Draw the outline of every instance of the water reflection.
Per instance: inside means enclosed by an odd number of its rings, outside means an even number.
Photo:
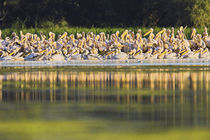
[[[72,103],[76,102],[79,103],[146,103],[150,104],[159,103],[183,103],[187,102],[200,103],[204,103],[208,101],[208,97],[210,82],[210,71],[206,71],[202,70],[198,71],[175,71],[165,70],[164,72],[160,71],[153,71],[152,69],[148,71],[134,70],[129,72],[123,71],[118,72],[116,71],[93,71],[95,72],[87,71],[82,71],[78,72],[72,71],[49,71],[15,72],[6,72],[0,75],[0,101],[14,101],[18,102],[41,101],[59,102]]]
[[[165,139],[173,138],[183,132],[178,139],[184,139],[188,130],[188,136],[192,136],[197,131],[197,138],[204,137],[209,138],[210,116],[209,107],[210,109],[210,70],[208,67],[204,68],[162,68],[128,68],[94,68],[86,69],[78,67],[74,68],[64,68],[51,68],[47,69],[37,68],[27,69],[23,68],[0,68],[0,139],[9,140],[21,140],[44,139],[48,140],[67,139],[86,139],[87,136],[94,140],[102,138],[115,139],[140,139],[153,135],[150,139],[164,139],[163,135],[167,133]],[[192,134],[190,128],[198,128]],[[173,129],[172,133],[168,134]],[[153,131],[158,130],[158,132]]]
[[[110,132],[115,128],[120,131],[124,131],[125,126],[121,125],[114,125],[115,121],[119,121],[126,124],[126,128],[129,127],[130,131],[137,132],[146,128],[150,129],[157,127],[165,128],[178,127],[203,127],[208,128],[210,125],[210,114],[208,110],[210,106],[209,101],[210,71],[207,69],[199,69],[195,70],[191,69],[163,69],[165,70],[150,68],[152,69],[141,69],[123,70],[119,68],[106,70],[85,70],[53,69],[44,70],[40,69],[33,70],[15,71],[6,70],[0,73],[0,123],[6,121],[17,122],[25,120],[29,121],[33,120],[48,123],[48,121],[68,121],[76,122],[76,120],[81,120],[89,122],[90,120],[107,122],[109,124],[107,129],[106,125],[100,126],[104,132]],[[81,123],[75,123],[80,127]]]

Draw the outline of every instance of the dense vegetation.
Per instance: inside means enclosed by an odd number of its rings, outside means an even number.
[[[2,37],[5,38],[6,36],[10,36],[11,38],[12,33],[15,32],[19,35],[19,34],[21,30],[24,34],[28,32],[31,33],[35,33],[39,35],[41,31],[43,33],[48,37],[49,32],[53,32],[58,36],[59,34],[63,34],[65,32],[69,33],[67,34],[72,34],[76,35],[78,33],[86,32],[84,33],[92,32],[95,34],[99,34],[100,32],[104,32],[107,34],[117,33],[115,32],[118,31],[119,31],[121,35],[125,30],[126,29],[130,30],[136,33],[139,30],[137,29],[141,29],[143,34],[151,28],[145,27],[138,27],[120,28],[113,28],[109,27],[105,28],[99,28],[93,27],[89,28],[85,27],[69,27],[51,26],[53,27],[39,28],[18,28],[12,27],[14,28],[8,28],[2,29]],[[185,31],[187,38],[190,38],[190,36],[192,32],[192,27],[188,27]],[[204,28],[196,28],[198,34],[203,34],[204,30]],[[162,30],[162,28],[160,27],[154,27],[154,33],[156,33]],[[178,29],[179,31],[179,27],[177,27],[176,29],[175,27],[175,31],[176,33]],[[208,28],[208,32],[210,32],[210,28]],[[169,26],[167,29],[171,29]]]
[[[55,26],[56,25],[60,27],[64,26],[103,27],[113,27],[152,26],[178,26],[182,25],[195,26],[210,26],[210,0],[142,0],[0,0],[0,28],[8,28],[12,27],[17,28],[42,27],[42,28]]]

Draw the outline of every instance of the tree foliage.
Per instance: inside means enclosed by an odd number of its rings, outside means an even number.
[[[125,26],[178,26],[182,25],[195,26],[209,26],[210,22],[210,0],[142,0],[1,0],[0,5],[0,28],[13,26],[17,28],[20,27],[47,27],[56,25],[59,26],[64,26],[68,25],[73,26],[84,26],[89,27],[93,26],[97,27],[114,26],[124,27]]]
[[[210,0],[195,0],[195,4],[193,6],[191,14],[192,22],[193,20],[194,25],[199,26],[209,26],[210,24]]]

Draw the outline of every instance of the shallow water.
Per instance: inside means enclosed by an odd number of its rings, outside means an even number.
[[[147,139],[184,139],[188,138],[193,139],[209,139],[210,115],[210,66],[204,66],[134,66],[132,67],[59,67],[33,68],[15,67],[11,68],[3,67],[0,70],[0,139],[5,140],[52,140],[69,139],[75,140],[90,139],[94,140],[119,139],[138,139],[142,138]]]
[[[82,60],[62,61],[0,61],[0,66],[3,67],[46,67],[46,66],[50,67],[67,66],[92,66],[101,66],[99,67],[106,66],[119,66],[123,67],[128,66],[178,66],[176,65],[183,66],[209,66],[210,64],[210,59],[151,59],[139,60],[133,59],[130,59],[126,60]]]

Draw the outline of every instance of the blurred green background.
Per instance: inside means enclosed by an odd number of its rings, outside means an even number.
[[[10,27],[19,28],[42,28],[71,26],[88,27],[135,27],[139,26],[144,27],[149,27],[153,26],[158,27],[167,26],[165,27],[185,25],[192,26],[210,26],[210,0],[141,0],[0,0],[0,28],[12,28]]]

